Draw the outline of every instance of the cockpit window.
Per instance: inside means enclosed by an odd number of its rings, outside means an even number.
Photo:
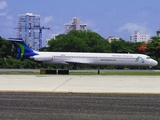
[[[146,56],[146,59],[150,59],[149,55],[147,58]]]

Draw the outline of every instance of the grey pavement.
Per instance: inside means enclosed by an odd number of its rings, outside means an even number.
[[[84,75],[37,75],[0,75],[0,91],[30,92],[59,92],[88,93],[139,93],[143,93],[160,94],[160,76],[115,76],[117,75],[112,76],[92,75],[88,76]]]
[[[0,120],[159,120],[160,116],[159,111],[160,113],[160,94],[103,94],[92,94],[86,93],[88,94],[70,93],[58,93],[26,92],[28,93],[22,92],[0,92]]]

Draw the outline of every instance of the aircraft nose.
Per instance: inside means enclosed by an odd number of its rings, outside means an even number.
[[[152,59],[151,65],[153,66],[155,66],[159,63],[157,61],[153,60]]]

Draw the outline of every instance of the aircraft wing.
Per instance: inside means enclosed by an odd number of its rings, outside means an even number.
[[[82,60],[66,60],[63,62],[70,64],[90,64],[90,62],[85,60],[86,61]]]

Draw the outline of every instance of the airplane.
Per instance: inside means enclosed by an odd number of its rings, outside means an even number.
[[[7,40],[11,41],[14,45],[17,51],[16,57],[19,58],[28,58],[31,60],[38,61],[36,62],[41,62],[44,64],[49,64],[68,65],[73,65],[73,69],[76,69],[76,65],[80,64],[83,65],[106,65],[125,66],[147,66],[150,70],[154,65],[155,67],[158,63],[157,61],[149,57],[148,55],[142,54],[119,53],[94,53],[76,52],[47,52],[35,51],[33,50],[25,44],[25,42],[20,38],[8,38]]]

